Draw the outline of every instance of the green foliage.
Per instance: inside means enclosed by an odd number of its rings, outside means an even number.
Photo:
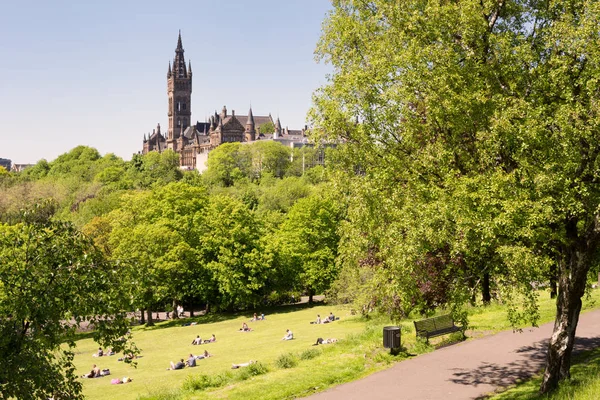
[[[321,351],[315,348],[311,348],[304,351],[299,355],[300,360],[309,360],[313,359],[317,357],[321,354]]]
[[[269,371],[268,367],[263,363],[259,361],[251,364],[241,370],[239,376],[240,380],[245,380],[250,378],[268,373]]]
[[[103,345],[110,345],[117,351],[123,350],[126,343],[119,340],[128,330],[127,321],[123,310],[128,308],[127,284],[119,278],[127,266],[108,262],[86,237],[67,223],[49,221],[48,207],[42,206],[23,213],[20,221],[10,224],[0,224],[0,315],[9,317],[0,319],[0,388],[4,398],[46,398],[68,394],[70,398],[81,398],[81,382],[77,380],[73,366],[75,331],[80,324],[87,323],[96,326],[93,337]]]
[[[259,132],[262,134],[271,134],[275,132],[275,127],[274,123],[269,121],[261,125],[260,124]]]
[[[326,291],[337,276],[337,270],[335,262],[337,255],[339,237],[337,231],[341,213],[333,200],[319,195],[314,195],[298,200],[291,209],[277,234],[276,249],[281,264],[288,275],[299,277],[292,280],[310,295]]]
[[[296,355],[292,353],[286,353],[281,355],[276,359],[275,364],[276,367],[282,369],[287,369],[296,367],[298,364],[298,360]]]
[[[350,281],[365,283],[359,294],[366,309],[376,307],[400,318],[417,309],[424,312],[448,303],[457,318],[466,304],[475,300],[489,277],[490,289],[507,300],[520,302],[509,314],[514,324],[538,319],[536,296],[532,294],[532,282],[556,282],[559,295],[556,330],[551,339],[548,370],[542,391],[551,390],[566,373],[577,323],[579,309],[589,269],[596,262],[600,241],[600,188],[597,184],[600,159],[600,123],[598,82],[600,69],[594,61],[600,56],[600,36],[596,35],[600,17],[600,5],[594,1],[557,2],[481,1],[441,2],[404,1],[401,8],[397,3],[383,0],[359,1],[336,1],[325,23],[316,54],[334,69],[327,85],[318,90],[311,115],[314,139],[335,138],[343,140],[337,185],[348,200],[348,223],[342,226],[340,263],[346,270],[371,269],[372,277],[363,272],[345,274]]]

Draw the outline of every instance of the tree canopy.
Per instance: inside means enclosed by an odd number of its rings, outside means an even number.
[[[73,363],[76,328],[89,324],[95,327],[94,338],[103,345],[112,346],[115,351],[124,350],[128,343],[118,340],[126,334],[128,327],[125,311],[129,308],[128,291],[120,277],[127,266],[108,262],[87,238],[67,223],[49,221],[46,216],[46,207],[41,206],[23,214],[20,221],[10,224],[0,224],[0,340],[0,398],[33,399],[55,397],[81,398],[81,383],[76,377]]]
[[[340,245],[345,279],[363,283],[362,298],[399,315],[417,306],[424,310],[446,303],[459,315],[462,303],[471,300],[474,289],[490,281],[504,299],[525,299],[522,309],[512,307],[509,315],[514,322],[524,317],[535,323],[538,314],[532,284],[547,281],[558,282],[556,325],[549,345],[547,363],[541,390],[547,392],[569,375],[571,352],[588,271],[593,266],[600,238],[599,138],[600,16],[600,5],[594,1],[496,1],[426,2],[409,0],[399,4],[382,0],[336,0],[325,23],[317,51],[319,57],[334,67],[329,83],[317,92],[311,116],[316,137],[338,137],[347,143],[340,166],[349,182],[349,220]],[[445,296],[439,297],[435,285],[443,283]]]

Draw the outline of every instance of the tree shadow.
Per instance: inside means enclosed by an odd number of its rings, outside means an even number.
[[[316,301],[311,304],[307,303],[297,303],[274,306],[266,306],[261,308],[232,312],[228,312],[222,311],[199,315],[192,317],[164,320],[157,321],[153,326],[136,325],[138,330],[146,331],[150,331],[176,327],[183,327],[195,325],[202,325],[222,322],[239,318],[244,315],[250,320],[255,312],[259,315],[264,313],[267,319],[271,315],[284,314],[323,305],[326,304],[322,301]]]
[[[499,364],[482,362],[479,367],[471,370],[456,368],[450,381],[457,384],[475,386],[483,384],[499,387],[506,387],[531,378],[535,375],[539,374],[545,363],[547,348],[549,339],[545,339],[529,346],[525,346],[518,349],[515,352],[526,358],[504,364]],[[573,355],[596,348],[600,347],[600,337],[585,338],[577,337],[575,343],[573,351]],[[477,397],[477,399],[487,399],[488,395]]]

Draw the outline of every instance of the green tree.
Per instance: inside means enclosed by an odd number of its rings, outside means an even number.
[[[285,175],[290,163],[291,150],[280,143],[272,141],[259,141],[250,145],[250,148],[252,160],[252,177],[260,178],[265,173],[269,173],[276,177],[280,178]]]
[[[229,186],[233,185],[235,181],[250,175],[251,157],[246,147],[240,143],[225,143],[210,152],[207,162],[207,169],[204,173],[208,181],[214,184],[225,186]]]
[[[358,195],[349,216],[361,222],[345,240],[348,251],[341,257],[356,268],[371,266],[379,277],[373,288],[392,300],[387,304],[396,308],[421,295],[414,278],[434,272],[452,280],[447,290],[455,312],[470,295],[469,276],[485,277],[487,260],[493,267],[495,278],[508,296],[518,289],[528,301],[523,312],[511,311],[513,321],[524,316],[535,322],[538,315],[531,283],[555,274],[558,282],[557,312],[553,335],[550,340],[541,392],[548,392],[569,376],[572,349],[588,272],[597,254],[600,237],[600,189],[597,184],[600,147],[600,117],[597,106],[600,96],[596,83],[600,75],[599,2],[586,0],[563,2],[517,0],[505,1],[424,2],[408,0],[401,5],[383,0],[335,0],[316,53],[334,68],[329,84],[318,91],[311,115],[317,137],[341,137],[347,142],[346,162],[341,165],[349,174],[361,172],[350,186]]]
[[[211,277],[200,262],[199,253],[205,209],[208,202],[205,189],[179,182],[156,188],[150,193],[143,193],[124,196],[123,205],[108,216],[111,221],[111,226],[109,244],[114,258],[127,260],[136,266],[133,276],[138,290],[134,296],[140,309],[148,310],[148,324],[152,324],[151,310],[167,299],[173,303],[173,308],[186,294],[191,297],[198,296],[206,299],[211,289]],[[88,228],[98,232],[97,240],[102,241],[106,228],[99,230],[93,226]]]
[[[261,250],[260,231],[259,224],[254,215],[242,201],[221,195],[216,195],[211,197],[209,206],[207,210],[206,223],[203,228],[202,245],[201,249],[203,262],[210,270],[217,284],[221,299],[219,303],[224,308],[229,309],[245,307],[258,304],[269,278],[269,264],[265,261]]]
[[[324,293],[330,286],[337,276],[337,270],[335,261],[337,256],[339,238],[337,231],[340,219],[340,213],[333,200],[319,195],[315,195],[298,200],[292,207],[276,236],[277,242],[278,255],[288,275],[294,276],[294,284],[307,293],[309,297],[309,303],[313,302],[313,296],[318,293]]]
[[[275,132],[275,127],[274,123],[269,121],[261,125],[260,126],[259,130],[261,134],[271,134]]]
[[[127,344],[118,339],[128,331],[127,319],[124,312],[129,306],[125,284],[120,278],[124,266],[108,262],[86,237],[66,222],[49,221],[43,207],[23,214],[20,221],[13,224],[0,224],[0,341],[0,398],[36,399],[53,397],[58,398],[83,398],[81,382],[76,377],[73,362],[76,331],[80,325],[89,324],[95,327],[93,336],[101,345],[111,346],[117,351],[124,350]]]

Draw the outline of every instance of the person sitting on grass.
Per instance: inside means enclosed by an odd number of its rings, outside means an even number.
[[[322,323],[320,315],[318,313],[316,320],[309,323],[314,324],[320,324]]]
[[[197,337],[193,340],[191,344],[194,345],[198,345],[202,344],[202,340],[198,334]]]
[[[242,328],[240,328],[240,331],[247,332],[251,331],[251,327],[250,329],[247,324],[244,322],[242,326]]]
[[[208,352],[208,351],[205,350],[204,353],[197,356],[195,356],[195,359],[199,360],[207,358],[211,356]]]
[[[328,323],[333,322],[335,321],[335,317],[331,311],[329,315],[323,322],[324,323]]]
[[[213,333],[210,339],[207,339],[202,342],[204,343],[209,343],[216,342],[216,338],[214,334]]]
[[[258,321],[259,319],[256,312],[255,314],[254,312],[253,317],[250,321]]]
[[[183,369],[185,366],[184,360],[182,359],[180,359],[180,361],[176,363],[170,362],[170,368],[167,368],[167,370],[176,370]]]
[[[237,369],[242,367],[246,367],[252,364],[256,363],[256,361],[250,360],[249,362],[245,363],[236,364],[232,364],[232,369]]]
[[[287,329],[286,332],[285,336],[281,339],[284,340],[292,340],[293,338],[293,334],[291,330]]]
[[[91,371],[89,373],[82,375],[82,378],[91,378],[100,377],[101,375],[100,368],[95,365],[97,364],[94,364]]]
[[[189,355],[188,359],[186,363],[188,367],[195,367],[196,365],[196,359],[194,355],[190,354]]]
[[[95,353],[91,356],[96,357],[102,357],[104,354],[103,348],[99,347],[97,353]]]

